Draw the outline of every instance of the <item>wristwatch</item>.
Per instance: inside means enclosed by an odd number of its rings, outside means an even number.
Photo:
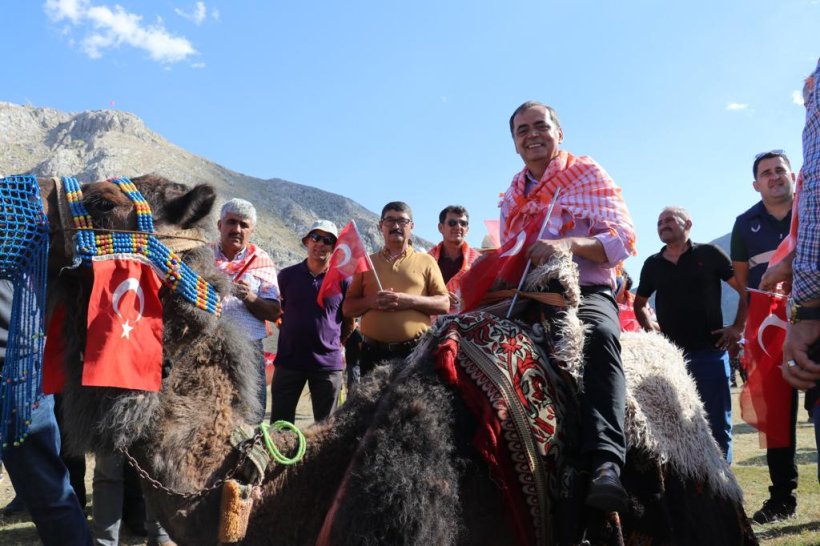
[[[790,297],[787,303],[787,313],[788,321],[793,324],[803,320],[820,320],[820,307],[807,307],[796,302]]]

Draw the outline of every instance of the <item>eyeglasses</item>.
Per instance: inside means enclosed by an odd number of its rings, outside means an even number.
[[[334,245],[336,240],[331,236],[323,236],[316,232],[311,232],[308,236],[313,242],[317,242],[322,241],[325,245],[332,246]]]
[[[406,218],[384,217],[381,221],[388,226],[393,225],[397,225],[403,228],[409,225],[413,220]]]
[[[467,220],[461,219],[457,220],[455,219],[451,219],[447,221],[447,225],[450,227],[454,227],[458,225],[462,227],[467,227],[469,223]]]
[[[767,152],[762,152],[754,156],[755,161],[756,161],[767,155],[778,156],[784,156],[786,155],[784,150],[780,149],[774,149],[776,150],[765,151]]]

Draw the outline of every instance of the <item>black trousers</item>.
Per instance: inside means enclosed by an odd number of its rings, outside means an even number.
[[[624,429],[625,407],[625,382],[620,351],[620,325],[617,305],[610,289],[603,286],[582,287],[582,298],[579,308],[579,317],[589,328],[584,347],[585,366],[583,376],[584,391],[581,396],[582,427],[581,436],[581,454],[595,465],[608,460],[623,465],[626,455]]]
[[[798,404],[797,390],[792,390],[790,422],[790,443],[788,447],[767,449],[766,458],[772,485],[769,488],[771,499],[781,499],[794,497],[794,492],[798,485],[798,471],[795,460],[796,440],[796,427]]]
[[[309,388],[315,422],[322,421],[337,409],[339,396],[343,379],[343,371],[315,371],[297,370],[281,367],[275,369],[271,385],[271,410],[270,423],[280,420],[294,423],[297,405],[306,382]]]
[[[392,350],[386,348],[371,344],[366,341],[363,341],[361,351],[359,358],[360,375],[362,379],[373,370],[377,364],[383,361],[390,360],[398,358],[403,359],[409,355],[415,347],[415,343],[408,343],[403,347]]]

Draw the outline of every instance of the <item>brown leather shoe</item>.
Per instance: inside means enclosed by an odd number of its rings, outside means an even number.
[[[601,510],[605,512],[622,512],[627,508],[628,500],[628,495],[620,481],[618,468],[614,463],[608,462],[599,466],[594,472],[591,480],[588,494],[586,500],[587,505]]]

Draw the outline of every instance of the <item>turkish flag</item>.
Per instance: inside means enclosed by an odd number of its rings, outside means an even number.
[[[746,324],[743,363],[747,371],[747,379],[740,396],[741,415],[744,421],[757,429],[760,433],[760,446],[766,448],[788,447],[790,443],[790,424],[792,388],[783,378],[780,368],[787,326],[785,306],[785,296],[750,289],[749,309]]]
[[[354,273],[371,270],[364,246],[354,221],[350,221],[341,231],[330,259],[330,266],[325,275],[317,296],[317,304],[324,309],[324,300],[341,294],[343,280],[353,277]]]
[[[538,216],[532,218],[522,231],[509,239],[497,249],[486,253],[472,264],[471,268],[462,276],[461,283],[462,313],[475,309],[492,286],[498,281],[517,287],[526,267],[527,260],[526,256],[529,248],[538,238],[546,210],[545,208]]]
[[[160,280],[148,264],[132,259],[108,259],[93,262],[94,283],[88,308],[87,335],[82,382],[83,386],[100,386],[155,391],[160,390],[162,363],[162,305],[159,299]]]

